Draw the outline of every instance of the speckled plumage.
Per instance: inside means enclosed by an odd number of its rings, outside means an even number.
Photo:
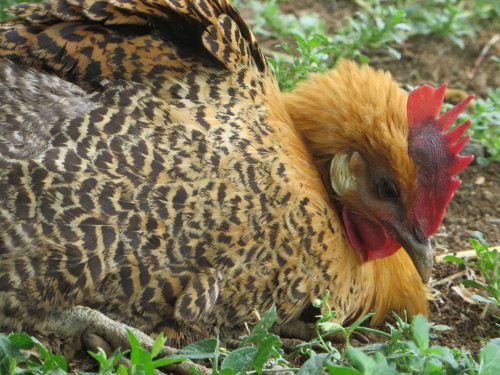
[[[86,305],[147,332],[165,331],[171,342],[178,345],[213,334],[215,330],[238,327],[255,321],[254,308],[261,313],[276,302],[280,324],[297,318],[312,300],[331,290],[330,301],[341,322],[376,309],[381,319],[389,309],[407,309],[410,314],[427,311],[424,287],[406,252],[399,251],[391,257],[363,263],[346,239],[337,212],[308,146],[293,124],[275,82],[250,31],[230,4],[222,1],[53,0],[43,4],[17,6],[17,15],[24,17],[0,25],[0,96],[12,98],[0,103],[0,191],[0,319],[7,326],[34,324],[73,305]],[[30,137],[37,137],[36,145],[28,147]],[[58,74],[59,78],[37,70]]]
[[[141,82],[160,77],[184,77],[187,73],[209,67],[227,67],[234,68],[234,64],[244,65],[255,62],[262,71],[266,64],[263,56],[252,34],[235,9],[225,1],[218,2],[206,1],[151,1],[129,0],[125,1],[65,0],[53,0],[42,3],[17,5],[11,8],[11,12],[20,18],[7,21],[0,25],[0,56],[19,61],[24,65],[54,73],[89,90],[99,90],[101,79],[116,80],[124,79]],[[221,51],[210,51],[210,44],[215,48],[221,47]],[[214,53],[221,53],[218,59],[212,58]],[[231,16],[240,26],[230,21]],[[203,46],[208,46],[208,52]]]

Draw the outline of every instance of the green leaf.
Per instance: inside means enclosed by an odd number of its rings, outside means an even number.
[[[271,351],[274,347],[278,347],[282,345],[279,337],[275,335],[269,335],[259,344],[257,352],[253,360],[252,364],[255,369],[259,375],[261,375],[263,367],[267,360],[269,359]]]
[[[150,352],[146,350],[139,347],[132,349],[130,356],[130,360],[133,365],[138,365],[142,366],[145,374],[148,375],[155,375],[154,368]]]
[[[428,323],[426,319],[423,315],[419,314],[413,318],[412,326],[413,332],[413,339],[421,351],[425,351],[429,346],[429,330]]]
[[[364,353],[362,350],[350,346],[346,348],[346,353],[349,358],[354,366],[362,371],[362,373],[370,373],[375,370],[377,366],[375,360]]]
[[[475,294],[471,297],[474,299],[480,302],[485,303],[495,303],[495,300],[492,298],[486,298],[482,296]]]
[[[10,362],[9,370],[9,374],[14,374],[17,366],[17,362],[16,359],[11,359]],[[0,362],[0,366],[2,363],[3,362]]]
[[[386,349],[387,347],[387,343],[377,343],[373,344],[363,345],[363,351],[382,351]]]
[[[65,372],[69,371],[68,370],[68,363],[66,362],[66,358],[59,354],[57,354],[52,357],[52,360],[56,363],[59,368]]]
[[[272,327],[276,320],[276,307],[274,303],[269,310],[268,310],[262,315],[260,320],[256,323],[248,337],[246,337],[242,344],[243,345],[250,343],[258,343],[265,339],[265,338],[269,336],[268,329]]]
[[[114,368],[120,359],[129,353],[130,353],[130,350],[121,351],[121,348],[117,348],[113,353],[111,357],[109,358],[108,363],[109,368]]]
[[[331,375],[360,375],[362,374],[358,371],[354,369],[345,367],[341,367],[335,366],[327,363],[325,364],[326,370],[327,368]]]
[[[102,348],[99,347],[96,353],[89,351],[88,350],[88,354],[94,358],[99,364],[101,372],[103,370],[108,370],[108,367],[107,356],[105,352]]]
[[[456,263],[457,264],[463,264],[468,262],[463,259],[452,255],[448,255],[444,257],[443,256],[443,260]]]
[[[243,371],[249,368],[253,361],[258,350],[256,346],[246,346],[238,349],[230,353],[224,360],[221,365],[221,369],[232,369],[236,373]]]
[[[483,248],[488,248],[489,246],[487,242],[484,237],[484,234],[482,232],[476,231],[475,230],[474,234],[478,240],[479,240],[481,244],[480,246],[485,247]]]
[[[361,64],[368,64],[370,62],[370,58],[368,56],[361,54],[357,56],[359,57],[358,58]]]
[[[349,327],[349,331],[351,331],[351,332],[358,328],[358,327],[368,319],[372,317],[376,313],[370,313],[368,314],[363,316],[356,321]]]
[[[469,239],[469,241],[470,243],[478,254],[483,252],[487,250],[488,246],[484,243],[484,241],[473,239]],[[476,233],[478,233],[477,231]]]
[[[132,351],[136,349],[142,349],[140,344],[138,340],[131,330],[130,330],[127,328],[126,330],[131,347]]]
[[[395,59],[399,60],[401,57],[401,53],[395,49],[389,46],[387,46],[385,47],[390,54],[390,55],[394,56]]]
[[[15,358],[17,359],[22,358],[22,354],[21,353],[15,344],[8,339],[5,335],[1,334],[0,337],[0,359],[4,358],[3,357],[7,358],[7,360],[11,360]]]
[[[194,375],[204,375],[204,374],[195,368],[193,367],[195,366],[190,366],[189,369]]]
[[[36,346],[41,356],[45,362],[43,363],[42,367],[42,371],[54,373],[61,372],[58,370],[67,371],[67,363],[65,359],[62,355],[53,355],[50,351],[46,350],[42,344],[33,336],[32,339]]]
[[[38,351],[43,360],[49,360],[51,356],[51,355],[37,339],[33,337],[33,341],[34,341]]]
[[[182,358],[172,358],[164,357],[166,358],[161,358],[157,360],[153,361],[153,367],[156,368],[164,366],[175,363],[186,361],[188,359]]]
[[[446,325],[440,324],[436,324],[431,326],[432,330],[441,331],[450,330],[450,327]]]
[[[152,358],[154,358],[159,354],[165,343],[166,339],[164,336],[163,332],[161,332],[156,338],[154,342],[151,350],[151,354]]]
[[[67,372],[67,363],[65,359],[62,355],[54,355],[50,353],[51,357],[48,361],[46,361],[42,368],[45,370],[59,370],[59,369],[65,372]]]
[[[40,367],[42,364],[42,362],[39,357],[34,355],[35,354],[30,354],[27,360],[27,365],[30,367]]]
[[[308,44],[309,48],[313,49],[321,45],[321,41],[322,42],[320,38],[313,37],[313,38],[308,41]]]
[[[184,358],[195,359],[202,359],[213,358],[217,347],[217,339],[205,339],[207,340],[202,340],[188,345],[184,348],[178,351],[176,356]]]
[[[452,352],[449,348],[441,346],[432,346],[431,348],[427,350],[427,353],[440,360],[441,361],[445,362],[452,366],[455,369],[458,365],[457,361],[456,361]]]
[[[116,374],[119,375],[128,375],[128,371],[126,367],[123,365],[119,365],[118,369],[116,370]]]
[[[307,44],[305,40],[298,34],[293,34],[293,38],[294,37],[296,41],[299,46],[305,46]]]
[[[261,319],[257,322],[252,331],[252,333],[256,331],[263,331],[267,332],[268,329],[272,327],[276,320],[276,306],[277,305],[273,304],[270,309],[265,312],[261,317]]]
[[[318,325],[324,333],[325,332],[330,332],[330,334],[333,334],[339,332],[345,332],[345,328],[341,325],[337,323],[326,321],[328,322],[324,322],[318,323]]]
[[[481,349],[478,356],[481,363],[482,370],[481,375],[495,375],[500,374],[500,339],[497,338],[490,341],[485,347]]]
[[[20,333],[22,334],[9,334],[8,338],[18,349],[23,350],[29,350],[33,348],[35,344],[33,340],[29,335],[25,333]]]
[[[302,365],[296,375],[316,375],[324,373],[324,365],[329,356],[329,353],[325,353],[317,354],[312,351],[311,357]]]
[[[484,286],[475,281],[471,280],[462,280],[461,282],[464,286],[476,288],[484,289]]]
[[[130,360],[132,364],[142,368],[144,373],[147,375],[155,375],[153,363],[151,353],[141,347],[140,343],[136,337],[131,330],[127,329],[127,333],[129,340],[132,349],[130,355]]]

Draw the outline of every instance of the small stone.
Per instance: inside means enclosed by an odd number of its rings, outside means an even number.
[[[486,190],[482,192],[481,197],[482,199],[487,200],[493,200],[494,196],[494,195],[491,191],[487,190]]]
[[[484,176],[479,176],[479,178],[478,176],[474,182],[476,185],[480,185],[484,184],[485,180]]]

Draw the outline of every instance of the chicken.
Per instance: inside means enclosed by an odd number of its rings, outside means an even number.
[[[433,257],[429,237],[436,231],[459,181],[452,177],[469,163],[473,157],[457,155],[469,136],[461,138],[469,121],[445,134],[470,97],[439,118],[445,87],[421,86],[407,95],[387,73],[344,60],[326,74],[314,74],[290,93],[282,94],[250,30],[227,0],[53,0],[44,4],[18,5],[13,11],[20,17],[0,24],[0,189],[0,320],[5,327],[33,327],[45,322],[55,331],[59,317],[79,304],[101,312],[111,318],[150,333],[165,332],[171,345],[179,346],[211,335],[239,330],[275,303],[278,327],[295,324],[312,301],[330,291],[329,301],[341,324],[374,310],[373,324],[381,323],[389,311],[427,314],[425,286],[431,271]]]

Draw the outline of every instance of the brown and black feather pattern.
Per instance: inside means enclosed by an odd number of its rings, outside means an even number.
[[[305,183],[297,183],[289,175],[299,173],[287,145],[279,141],[279,134],[287,131],[268,122],[269,111],[262,103],[266,91],[263,75],[248,62],[249,40],[238,42],[242,38],[235,23],[226,16],[218,17],[203,13],[202,23],[213,23],[201,37],[222,64],[236,70],[221,69],[220,64],[199,63],[183,77],[156,78],[144,83],[120,80],[102,85],[99,93],[86,95],[77,87],[55,77],[2,64],[1,96],[15,89],[20,93],[12,103],[1,103],[2,133],[9,132],[7,116],[18,106],[27,117],[15,124],[22,133],[31,131],[23,125],[30,115],[40,114],[40,123],[33,132],[41,135],[36,149],[24,154],[13,154],[10,150],[18,147],[15,139],[5,138],[2,146],[0,187],[3,192],[0,210],[0,313],[6,321],[34,322],[48,313],[78,304],[90,306],[147,331],[165,330],[172,341],[182,342],[202,333],[209,334],[213,326],[235,325],[254,320],[252,309],[265,310],[277,301],[281,322],[296,315],[316,296],[326,289],[316,281],[318,273],[302,261],[309,254],[326,247],[334,230],[329,223],[333,214],[328,206],[311,201],[311,193]],[[51,85],[57,88],[50,98],[46,97]],[[233,33],[227,39],[223,24]],[[73,110],[66,103],[79,102]],[[22,138],[20,146],[26,147],[27,139]],[[203,10],[203,1],[195,6]],[[35,95],[35,105],[29,95]]]
[[[24,65],[54,73],[89,90],[100,90],[99,81],[104,78],[110,80],[126,79],[141,82],[164,76],[182,77],[190,72],[212,66],[227,66],[233,68],[235,64],[246,65],[250,59],[263,71],[267,65],[253,35],[236,10],[227,1],[171,1],[129,0],[125,1],[65,0],[50,0],[44,3],[18,5],[11,8],[11,12],[21,18],[0,23],[0,57],[20,62]]]
[[[73,305],[86,305],[147,332],[165,331],[171,342],[178,345],[213,334],[214,330],[237,327],[255,320],[254,309],[263,312],[276,302],[279,324],[297,317],[312,300],[331,290],[330,300],[340,322],[374,308],[378,298],[391,307],[390,289],[420,281],[415,271],[397,276],[407,284],[385,282],[385,259],[361,264],[345,238],[339,219],[308,149],[285,110],[277,86],[252,35],[233,7],[225,1],[191,0],[174,1],[126,0],[54,0],[41,4],[16,6],[19,18],[0,24],[0,96],[13,98],[0,103],[0,191],[0,320],[5,326],[32,325]],[[400,251],[390,261],[395,273],[410,260]],[[414,291],[405,289],[400,295],[404,301]],[[425,310],[425,302],[413,308],[413,312]],[[27,69],[27,65],[60,76]],[[415,292],[421,302],[421,288]]]

